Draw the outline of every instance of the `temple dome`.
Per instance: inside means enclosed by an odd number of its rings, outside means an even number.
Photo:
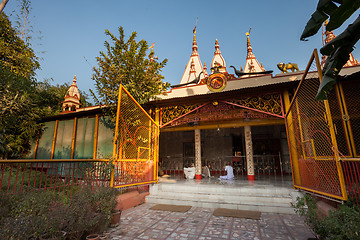
[[[81,103],[80,102],[80,93],[77,86],[76,82],[77,80],[75,74],[73,81],[71,85],[67,91],[64,97],[64,102],[63,100],[62,105],[63,111],[74,111],[79,108],[80,108]]]

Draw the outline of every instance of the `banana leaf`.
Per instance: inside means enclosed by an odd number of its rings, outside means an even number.
[[[323,0],[319,0],[316,11],[313,13],[310,19],[307,23],[303,32],[300,39],[303,41],[307,38],[316,34],[321,27],[323,22],[328,18],[328,16],[335,12],[338,8],[336,4],[334,2],[340,3],[343,1]]]
[[[326,28],[327,31],[331,31],[338,28],[339,27],[360,7],[360,0],[343,0],[341,5],[330,15],[330,20]]]
[[[349,54],[353,51],[355,43],[360,39],[360,15],[354,23],[349,25],[347,29],[341,34],[324,46],[320,51],[323,55],[328,55],[328,57],[323,68],[323,78],[321,82],[316,96],[316,100],[322,100],[327,99],[327,92],[331,91],[332,87],[336,83],[336,79],[340,71],[349,59]]]

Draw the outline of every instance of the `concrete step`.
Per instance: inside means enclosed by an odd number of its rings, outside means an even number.
[[[210,185],[180,183],[174,184],[161,183],[150,187],[150,195],[146,197],[146,202],[160,204],[187,205],[206,208],[222,208],[259,211],[264,212],[288,214],[296,214],[291,206],[291,202],[294,202],[300,193],[295,190],[288,187],[275,187],[270,185],[266,186],[248,186]]]
[[[183,193],[187,192],[192,193],[213,193],[217,194],[222,193],[227,194],[225,193],[230,193],[234,195],[256,194],[260,196],[285,195],[289,195],[293,189],[282,187],[235,187],[237,188],[227,186],[205,185],[192,185],[170,184],[160,184],[154,185],[150,188],[150,193],[156,193],[157,191],[168,192],[172,192]]]
[[[157,194],[151,194],[150,198],[151,197],[163,198],[172,199],[182,199],[186,200],[195,198],[196,195],[196,200],[199,201],[223,202],[232,203],[247,202],[251,203],[254,202],[270,204],[282,204],[282,203],[286,204],[292,201],[290,195],[284,196],[260,196],[248,194],[246,195],[234,195],[221,193],[217,194],[199,193],[180,193],[182,194],[171,192],[162,192]]]
[[[189,205],[194,207],[209,208],[215,209],[218,208],[222,208],[242,210],[247,210],[265,212],[273,213],[290,214],[295,214],[293,208],[291,208],[290,204],[281,206],[259,205],[254,204],[234,203],[216,202],[194,201],[190,201],[178,199],[173,199],[159,198],[148,196],[145,201],[149,203],[160,204],[185,205]]]

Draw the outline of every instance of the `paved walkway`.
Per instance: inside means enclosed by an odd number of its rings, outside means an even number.
[[[225,217],[216,217],[212,215],[214,209],[199,208],[193,207],[186,213],[182,213],[150,210],[149,208],[156,204],[146,203],[123,212],[121,218],[121,222],[118,227],[110,229],[110,239],[122,239],[126,240],[139,239],[154,239],[159,240],[164,239],[171,240],[180,239],[185,240],[189,239],[200,240],[221,239],[272,240],[282,239],[291,240],[306,240],[314,237],[302,218],[297,215],[293,215],[266,213],[262,213],[260,220]]]

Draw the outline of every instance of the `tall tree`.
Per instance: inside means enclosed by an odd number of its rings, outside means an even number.
[[[13,28],[7,16],[2,11],[0,14],[0,109],[0,159],[13,158],[22,158],[30,146],[30,140],[35,137],[40,126],[39,121],[42,117],[54,114],[58,109],[59,102],[63,99],[63,95],[60,99],[58,95],[51,91],[51,87],[45,83],[38,83],[34,77],[36,69],[40,66],[34,53],[30,46],[26,43],[17,35],[17,31]]]
[[[127,40],[125,38],[124,29],[120,26],[118,29],[119,36],[116,36],[105,29],[105,34],[110,37],[111,42],[105,41],[106,52],[100,51],[100,55],[96,59],[99,67],[93,67],[94,72],[92,78],[95,82],[95,86],[98,96],[92,90],[91,92],[97,104],[104,104],[108,106],[112,106],[116,105],[118,96],[119,85],[122,84],[140,104],[147,102],[152,98],[166,90],[171,84],[161,81],[165,78],[160,74],[167,62],[167,58],[160,62],[154,60],[153,47],[148,55],[147,53],[148,47],[147,41],[144,40],[136,41],[137,33],[133,32]]]
[[[19,37],[28,44],[30,44],[32,28],[30,16],[31,9],[31,1],[29,0],[18,0],[19,2],[19,10],[16,16],[15,24],[16,24],[15,28],[17,29]]]
[[[318,100],[322,100],[327,99],[327,94],[332,88],[341,69],[349,59],[349,55],[353,50],[356,43],[360,38],[360,16],[353,22],[355,23],[349,25],[341,34],[321,48],[320,52],[324,55],[328,56],[323,69],[323,78],[318,90],[316,98]],[[330,20],[326,27],[326,31],[331,31],[341,26],[360,6],[360,0],[319,0],[316,10],[307,23],[300,39],[303,40],[317,33],[321,27],[323,22],[329,18]]]
[[[7,16],[2,12],[0,15],[0,61],[5,67],[9,67],[12,72],[21,76],[29,78],[35,76],[35,72],[40,66],[38,59],[34,52],[32,48],[21,39],[17,34],[17,29],[13,28],[11,23]]]

